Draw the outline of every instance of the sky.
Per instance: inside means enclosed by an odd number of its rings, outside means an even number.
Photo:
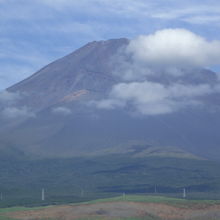
[[[216,0],[110,0],[19,0],[0,0],[0,91],[29,76],[44,66],[53,61],[72,52],[87,43],[93,41],[124,37],[132,39],[140,35],[149,35],[159,30],[173,28],[184,28],[194,33],[199,36],[204,37],[207,41],[220,40],[220,2]],[[217,66],[212,68],[218,72],[220,68]]]

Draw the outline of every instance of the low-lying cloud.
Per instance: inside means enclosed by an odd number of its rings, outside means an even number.
[[[5,90],[1,92],[0,93],[0,103],[8,103],[8,102],[10,103],[15,102],[21,98],[21,94],[17,92],[10,92],[6,90]]]
[[[8,107],[4,108],[1,112],[1,116],[3,116],[3,118],[10,119],[26,118],[35,117],[35,115],[30,109],[25,106],[19,108],[17,107]]]
[[[70,115],[72,112],[69,108],[61,106],[57,107],[52,109],[52,113],[59,115],[65,115],[63,116]]]
[[[204,74],[204,71],[201,71],[202,68],[213,64],[220,64],[220,41],[208,41],[202,37],[184,29],[166,29],[157,32],[151,35],[144,36],[140,36],[130,41],[127,47],[118,54],[117,59],[117,64],[113,74],[119,77],[120,82],[114,85],[109,95],[109,98],[96,102],[97,108],[109,109],[122,108],[128,106],[135,111],[147,115],[154,115],[171,113],[189,107],[200,106],[204,104],[204,97],[208,95],[220,92],[220,86],[214,73],[210,73],[211,83],[204,78],[201,83],[194,80],[196,77],[203,78],[200,74]]]
[[[22,94],[19,92],[10,92],[6,90],[0,92],[0,115],[1,119],[13,120],[16,119],[24,119],[32,117],[35,117],[35,113],[29,108],[27,106],[23,106],[17,105],[20,99],[21,100],[24,96],[24,94]]]
[[[212,87],[207,84],[201,84],[197,86],[189,85],[174,84],[169,86],[161,85],[163,84],[144,81],[146,82],[141,82],[121,83],[114,86],[110,94],[110,98],[105,100],[98,102],[97,107],[105,109],[112,109],[125,107],[127,105],[131,106],[131,108],[135,108],[136,111],[145,115],[155,115],[162,114],[171,113],[190,106],[197,106],[202,104],[202,100],[199,100],[202,96],[211,94],[214,92],[220,92],[220,86]]]

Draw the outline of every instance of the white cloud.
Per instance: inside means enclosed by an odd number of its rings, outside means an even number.
[[[127,47],[118,54],[112,62],[116,62],[114,74],[118,76],[123,80],[127,81],[142,80],[151,75],[169,75],[174,77],[178,77],[188,73],[192,73],[194,69],[205,67],[217,64],[220,64],[220,41],[210,41],[185,29],[165,29],[156,32],[150,35],[143,35],[131,40]]]
[[[96,105],[97,108],[104,109],[114,109],[120,107],[120,108],[125,106],[126,104],[126,100],[124,100],[118,97],[111,97],[113,98],[106,99],[99,101],[92,101],[88,104],[95,105]]]
[[[63,116],[67,115],[70,115],[72,112],[69,108],[61,106],[57,107],[52,109],[52,113],[60,115],[65,115]]]
[[[150,7],[153,3],[149,1],[147,4],[144,0],[135,0],[137,1],[129,0],[110,0],[112,1],[106,0],[83,0],[79,1],[59,0],[40,0],[41,3],[50,6],[51,8],[55,8],[57,10],[64,10],[68,8],[71,9],[78,8],[82,9],[88,13],[90,13],[88,14],[100,12],[102,16],[105,12],[106,12],[123,15],[126,16],[132,16],[142,12],[143,14],[146,13],[146,10],[152,8]]]
[[[4,108],[1,112],[1,114],[4,118],[9,119],[26,118],[35,117],[35,114],[28,108],[24,106],[19,108],[17,107],[8,107]]]
[[[204,0],[201,2],[196,2],[188,1],[190,2],[185,1],[184,4],[175,4],[169,4],[165,6],[165,7],[161,9],[159,8],[152,13],[152,17],[155,18],[169,20],[169,21],[174,20],[179,21],[183,20],[187,22],[188,22],[188,18],[193,17],[208,16],[218,16],[218,15],[220,11],[220,6],[219,2],[216,2],[212,4],[208,1],[205,2]],[[210,20],[210,24],[215,25],[216,24],[212,24]]]
[[[25,106],[17,106],[17,101],[21,100],[26,94],[18,92],[12,92],[5,90],[1,92],[0,93],[0,117],[3,119],[23,119],[33,117],[35,117],[35,114],[29,107]]]
[[[12,93],[14,92],[9,92],[5,90],[1,92],[0,93],[0,103],[11,103],[16,101],[21,98],[21,97],[20,93],[16,92]]]
[[[151,35],[145,36],[140,36],[135,39],[131,41],[127,49],[127,52],[132,54],[134,60],[146,63],[150,65],[174,66],[181,67],[190,66],[194,66],[199,67],[214,64],[220,64],[220,41],[207,41],[202,37],[184,29],[164,29],[157,32]]]
[[[140,36],[130,42],[126,48],[120,52],[116,58],[117,62],[114,74],[120,75],[121,82],[113,86],[108,98],[95,103],[98,108],[109,109],[122,108],[126,106],[136,111],[145,115],[154,115],[171,113],[189,107],[200,106],[204,104],[204,98],[208,95],[220,92],[220,86],[218,81],[213,84],[209,84],[204,79],[204,82],[196,83],[189,80],[188,75],[201,74],[199,69],[207,65],[216,64],[220,64],[220,41],[209,41],[185,29],[167,29],[158,31],[154,34],[145,36]],[[168,83],[164,81],[162,79],[168,79]],[[186,75],[187,80],[183,80]]]
[[[150,0],[146,2],[145,0],[135,0],[137,1],[129,0],[92,0],[71,1],[67,0],[38,0],[42,4],[50,7],[59,11],[72,10],[76,8],[80,9],[89,14],[96,15],[97,13],[101,16],[121,16],[124,18],[135,18],[139,19],[148,18],[158,19],[173,20],[184,20],[188,22],[187,18],[193,16],[210,15],[218,15],[220,11],[220,4],[216,1],[212,4],[208,1],[204,0],[202,1],[185,1],[176,3],[176,1],[168,1],[164,2],[163,0]]]
[[[216,26],[219,26],[220,18],[220,16],[219,15],[215,15],[211,14],[212,15],[207,15],[191,16],[187,17],[182,19],[182,20],[192,24],[194,24],[207,25],[211,23]]]
[[[132,107],[136,109],[136,111],[145,115],[154,115],[170,113],[183,109],[190,106],[197,106],[202,104],[202,101],[198,99],[214,92],[220,92],[220,86],[212,87],[207,84],[201,84],[196,86],[190,85],[175,84],[168,86],[163,85],[159,83],[145,81],[143,82],[120,83],[114,86],[110,94],[109,99],[98,102],[97,105],[98,108],[109,109],[119,108],[123,107],[127,105]]]

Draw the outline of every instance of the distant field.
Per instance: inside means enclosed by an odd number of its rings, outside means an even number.
[[[113,220],[170,220],[220,220],[220,201],[206,200],[187,200],[165,197],[153,196],[127,195],[124,196],[106,199],[102,199],[81,203],[72,204],[33,208],[17,207],[0,209],[0,220],[57,220]]]

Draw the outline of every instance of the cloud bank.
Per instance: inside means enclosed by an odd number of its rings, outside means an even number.
[[[117,67],[113,73],[119,77],[121,82],[113,86],[108,98],[95,103],[98,108],[109,109],[122,108],[128,106],[135,111],[145,115],[154,115],[171,113],[189,107],[200,106],[204,104],[204,97],[220,92],[220,86],[215,74],[210,72],[208,76],[209,81],[203,79],[201,68],[208,65],[216,64],[220,64],[220,41],[209,41],[185,29],[165,29],[150,35],[140,36],[130,41],[129,45],[117,57]],[[196,82],[197,77],[202,78],[202,82]]]
[[[171,113],[191,106],[197,106],[202,104],[202,102],[199,98],[216,92],[220,92],[220,86],[212,87],[207,84],[202,84],[195,86],[196,85],[191,85],[173,84],[169,86],[166,86],[159,83],[145,81],[143,82],[120,83],[114,86],[110,94],[110,99],[103,100],[97,103],[98,108],[106,109],[110,109],[121,108],[127,106],[127,105],[134,109],[140,113],[146,115],[154,115]]]

